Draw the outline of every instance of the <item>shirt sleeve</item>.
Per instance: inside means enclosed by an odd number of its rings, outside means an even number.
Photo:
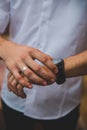
[[[0,0],[0,34],[4,33],[5,30],[9,22],[10,14],[10,5],[9,0]]]

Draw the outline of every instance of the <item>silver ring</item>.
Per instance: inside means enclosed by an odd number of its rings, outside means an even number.
[[[22,73],[25,73],[23,72],[27,70],[27,66],[24,66],[22,69]]]

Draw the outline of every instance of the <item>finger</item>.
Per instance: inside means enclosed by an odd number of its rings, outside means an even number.
[[[43,85],[47,85],[47,82],[45,81],[46,80],[41,77],[35,74],[32,70],[28,69],[24,72],[24,74],[27,78],[27,80],[34,84]]]
[[[8,80],[11,76],[12,74],[10,71],[7,76]]]
[[[56,65],[54,64],[52,60],[47,60],[44,64],[51,70],[52,70],[53,73],[57,74],[58,73],[58,69]],[[43,62],[44,62],[44,61],[43,60]]]
[[[12,90],[17,91],[16,87],[17,83],[17,80],[13,77],[15,76],[11,75],[8,80],[8,83],[9,87],[8,87],[10,91],[14,91]]]
[[[8,88],[10,92],[12,92],[16,95],[17,95],[17,91],[15,91],[10,83],[7,83]]]
[[[13,75],[12,74],[9,78],[8,87],[10,91],[11,91],[18,96],[22,97],[23,98],[27,97],[26,96],[23,90],[24,87],[20,84],[18,83],[16,79],[15,79]],[[24,76],[25,80],[27,80],[26,76],[25,78]]]
[[[10,91],[11,91],[16,95],[20,97],[25,98],[26,96],[24,92],[23,93],[23,89],[22,85],[17,82],[17,80],[13,79],[13,76],[11,76],[9,80],[8,87]]]
[[[18,96],[17,90],[13,89],[13,86],[11,84],[7,84],[9,89],[10,86],[10,89],[11,87],[10,92],[12,92],[16,95]]]
[[[50,72],[48,68],[47,69],[45,68],[45,69],[43,68],[44,71],[41,72],[41,75],[32,72],[32,70],[27,69],[24,73],[24,75],[26,75],[26,76],[29,80],[32,81],[31,83],[38,84],[38,85],[46,85],[50,83],[51,84],[56,81],[56,76],[55,75],[53,75],[53,73],[51,71]],[[40,71],[40,70],[39,70]],[[45,72],[44,71],[45,71]],[[39,73],[40,73],[40,72]]]
[[[32,88],[32,84],[28,82],[28,81],[24,79],[23,75],[16,69],[15,69],[13,73],[13,74],[15,78],[19,83],[20,84],[23,86],[26,86],[28,88]]]
[[[23,90],[24,87],[20,84],[17,84],[17,94],[19,97],[26,98],[26,95]]]
[[[27,60],[25,59],[26,64],[36,73],[39,77],[44,79],[48,81],[52,81],[54,79],[55,81],[55,76],[53,72],[49,69],[47,67],[47,70],[45,69],[44,68],[42,65],[38,64],[33,60],[30,60],[30,58],[28,59],[27,57]],[[26,72],[28,73],[28,69]],[[30,63],[30,61],[31,61],[31,62]]]
[[[49,68],[55,73],[57,73],[57,71],[58,71],[56,66],[53,62],[52,59],[53,61],[52,57],[48,56],[50,55],[45,54],[39,50],[35,49],[36,50],[32,52],[31,55],[32,57],[38,60],[48,67]]]
[[[28,66],[23,62],[25,61],[18,61],[20,62],[16,64],[19,70],[19,72],[23,73],[27,68],[28,70]]]
[[[29,88],[32,88],[32,84],[31,84],[24,79],[20,72],[20,70],[17,66],[17,65],[13,67],[11,65],[10,70],[10,71],[18,82],[23,86],[25,86]]]
[[[12,82],[11,81],[12,88],[16,91],[17,91],[17,87],[16,87],[18,83],[18,81],[14,78]]]
[[[39,85],[46,85],[46,81],[44,79],[43,80],[41,76],[39,77],[39,75],[36,75],[36,73],[34,71],[32,71],[32,69],[25,64],[23,63],[21,63],[21,61],[20,61],[20,64],[17,64],[18,68],[21,70],[21,74],[25,80],[27,78],[27,80],[26,81],[28,81],[28,83],[31,83],[29,81],[31,81],[32,83],[34,83],[34,84],[39,84]],[[22,84],[23,87],[24,85]],[[25,74],[23,75],[23,74]],[[24,69],[23,68],[24,68]],[[25,76],[24,75],[25,75]]]
[[[13,75],[10,74],[12,73],[9,73],[8,78],[8,87],[9,91],[13,90],[11,88],[11,84],[13,80]]]

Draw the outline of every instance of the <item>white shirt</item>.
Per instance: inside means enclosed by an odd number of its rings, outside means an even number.
[[[0,32],[3,33],[9,21],[10,21],[10,40],[11,40],[19,44],[23,44],[37,48],[47,54],[48,54],[54,58],[64,58],[69,56],[74,55],[86,49],[87,49],[86,34],[87,36],[87,0],[0,0]],[[64,116],[72,110],[80,103],[81,93],[81,87],[82,79],[83,78],[79,77],[77,78],[69,78],[64,84],[60,85],[59,85],[55,83],[51,85],[46,86],[46,87],[35,85],[33,85],[33,89],[29,89],[25,88],[24,90],[27,95],[27,99],[23,99],[17,96],[11,92],[9,92],[6,83],[6,78],[3,85],[2,93],[2,97],[6,104],[10,107],[21,112],[30,117],[32,117],[38,119],[54,119],[59,118]]]

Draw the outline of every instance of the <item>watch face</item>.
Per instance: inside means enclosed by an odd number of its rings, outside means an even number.
[[[53,61],[54,64],[57,64],[61,62],[61,58],[59,59],[54,58]]]

